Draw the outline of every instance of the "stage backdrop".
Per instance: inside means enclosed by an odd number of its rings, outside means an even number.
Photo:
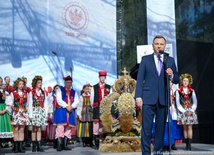
[[[154,36],[159,35],[161,35],[165,37],[167,41],[167,44],[172,44],[172,51],[171,56],[173,56],[177,64],[177,59],[176,40],[175,21],[175,11],[174,0],[171,1],[167,0],[147,0],[147,29],[148,45],[152,44]]]
[[[31,85],[32,78],[36,75],[43,75],[43,87],[52,86],[56,84],[64,84],[62,77],[72,74],[73,78],[73,84],[75,89],[80,90],[85,83],[90,82],[92,85],[98,82],[98,70],[104,70],[108,72],[107,83],[112,84],[116,78],[117,69],[116,64],[116,0],[111,1],[105,0],[47,0],[16,0],[12,1],[0,1],[0,8],[0,77],[11,76],[11,85],[17,77],[24,76],[28,78],[28,85]]]

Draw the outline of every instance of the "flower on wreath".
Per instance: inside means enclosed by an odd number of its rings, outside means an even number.
[[[41,77],[43,76],[37,75],[33,78],[32,83],[32,84],[33,89],[36,85],[37,81],[41,80],[41,82],[43,78]]]
[[[23,77],[18,77],[14,82],[13,88],[15,89],[13,90],[17,90],[18,88],[19,82],[22,81],[23,81],[25,87],[26,85],[26,79]]]
[[[187,73],[183,74],[181,74],[180,79],[180,83],[182,84],[183,79],[186,78],[189,80],[189,84],[190,86],[193,82],[193,80],[192,75],[191,75]]]

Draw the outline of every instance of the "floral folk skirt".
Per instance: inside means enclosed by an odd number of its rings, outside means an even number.
[[[47,124],[47,116],[46,111],[44,107],[43,108],[41,107],[33,107],[32,116],[32,126],[46,126]]]
[[[178,119],[177,117],[178,121],[178,125],[187,125],[194,124],[198,124],[198,120],[196,112],[192,112],[192,115],[190,116],[186,116],[185,113],[181,113],[183,112],[178,111]],[[190,111],[192,109],[190,108],[185,108],[186,111]]]
[[[30,121],[28,112],[27,112],[22,109],[17,110],[19,111],[13,111],[13,114],[11,124],[14,125],[31,125],[31,122]]]

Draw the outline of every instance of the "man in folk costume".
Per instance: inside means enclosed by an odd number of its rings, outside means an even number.
[[[100,108],[100,103],[104,97],[105,96],[107,96],[110,92],[111,86],[105,83],[106,78],[107,74],[107,72],[105,71],[99,71],[99,83],[93,86],[91,90],[91,94],[90,99],[93,109],[93,132],[94,136],[95,144],[98,150],[99,146],[99,137],[100,133],[99,130],[101,127],[101,123],[99,118],[100,116],[100,112],[99,114]]]
[[[9,94],[15,90],[13,88],[10,84],[10,78],[11,77],[7,76],[4,78],[5,84],[4,83],[5,91],[7,91]]]
[[[58,143],[57,146],[57,151],[66,150],[70,150],[67,145],[68,143],[68,139],[71,139],[71,129],[72,127],[76,127],[76,123],[75,108],[77,108],[78,102],[79,104],[79,99],[77,93],[73,88],[72,90],[72,77],[70,76],[68,76],[63,78],[65,82],[65,86],[63,87],[59,87],[61,88],[56,91],[56,97],[57,105],[56,109],[54,113],[54,124],[57,125],[56,132],[56,138]],[[64,141],[63,146],[62,148],[62,141]]]

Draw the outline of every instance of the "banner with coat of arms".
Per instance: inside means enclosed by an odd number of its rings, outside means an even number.
[[[74,81],[74,88],[78,90],[87,82],[94,84],[98,82],[98,70],[104,70],[108,72],[107,82],[112,85],[116,78],[117,72],[116,45],[116,0],[111,1],[105,0],[49,0],[43,1],[45,0],[17,0],[0,2],[1,6],[0,12],[1,16],[0,31],[0,47],[1,77],[10,76],[13,82],[17,77],[26,76],[28,79],[28,85],[30,85],[32,78],[36,75],[40,75],[44,77],[43,86],[54,86],[55,84],[59,84],[63,85],[62,77],[72,74]]]

